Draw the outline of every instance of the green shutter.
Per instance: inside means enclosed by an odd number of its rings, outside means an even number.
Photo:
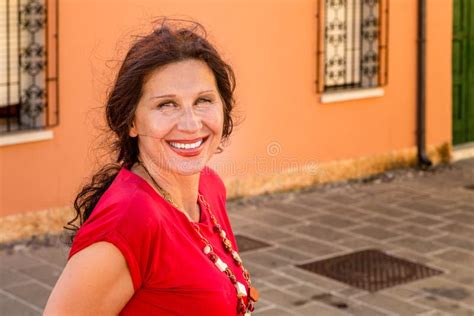
[[[452,115],[453,123],[453,144],[457,144],[474,141],[474,42],[474,3],[469,0],[454,0],[453,17],[453,34],[452,69],[453,73],[452,82],[453,111]]]

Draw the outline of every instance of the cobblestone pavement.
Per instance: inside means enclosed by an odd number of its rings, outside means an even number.
[[[228,211],[235,233],[268,243],[268,247],[242,252],[242,256],[253,277],[254,283],[262,295],[254,314],[259,316],[300,315],[375,315],[474,315],[474,158],[428,172],[419,172],[407,170],[388,173],[371,180],[329,185],[299,191],[274,194],[228,202]],[[19,243],[9,249],[0,249],[0,315],[39,315],[64,265],[68,248],[57,243],[49,246],[40,246],[41,242]],[[371,293],[298,268],[295,265],[340,255],[367,248],[377,248],[388,254],[424,264],[444,272],[439,275],[407,283]]]

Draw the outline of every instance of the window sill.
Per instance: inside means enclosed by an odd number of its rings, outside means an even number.
[[[0,135],[0,147],[5,146],[20,144],[41,141],[53,139],[53,130],[36,130],[34,131],[15,132],[11,134]]]
[[[342,91],[337,91],[322,93],[320,101],[322,103],[332,103],[337,102],[346,101],[376,97],[380,97],[384,95],[384,88],[371,88],[369,89],[352,90]]]

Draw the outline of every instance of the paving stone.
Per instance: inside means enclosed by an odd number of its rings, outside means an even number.
[[[305,254],[310,254],[314,256],[323,256],[335,253],[342,250],[342,248],[332,247],[326,244],[312,240],[304,238],[292,238],[292,239],[281,241],[280,244],[281,244],[292,249],[292,250],[299,251]]]
[[[346,194],[336,193],[331,193],[333,194],[328,194],[323,197],[324,199],[329,201],[332,202],[344,205],[355,205],[361,202],[361,199],[352,197]]]
[[[280,308],[271,308],[265,310],[253,313],[253,314],[261,316],[282,316],[295,315],[293,314],[287,310]]]
[[[438,206],[438,205],[426,202],[405,202],[398,204],[398,205],[407,209],[413,210],[417,212],[423,213],[431,215],[440,215],[445,214],[451,211],[449,208]]]
[[[389,227],[397,225],[400,225],[400,221],[397,221],[384,216],[372,216],[363,220],[365,221],[363,222],[376,225],[380,227]]]
[[[431,263],[431,265],[435,267],[444,271],[444,274],[439,276],[451,282],[456,282],[461,285],[470,287],[474,294],[474,274],[472,270],[466,267],[461,266],[445,261],[440,260]]]
[[[345,298],[349,298],[355,296],[363,294],[361,293],[365,293],[367,292],[361,289],[349,286],[347,288],[337,291],[337,294]]]
[[[277,227],[281,227],[286,225],[290,225],[299,223],[299,221],[289,216],[280,215],[279,213],[270,211],[271,210],[265,209],[261,209],[252,216],[252,220],[260,222],[264,224]]]
[[[288,239],[293,237],[293,235],[278,229],[256,223],[239,229],[239,233],[247,236],[254,237],[263,241],[269,243],[277,241],[284,239]]]
[[[386,205],[379,203],[364,203],[360,205],[357,206],[361,209],[366,211],[370,211],[377,214],[378,215],[382,215],[398,219],[412,215],[412,214],[413,213],[408,210],[403,210],[399,208],[392,206]]]
[[[40,247],[42,248],[32,250],[29,254],[31,256],[40,258],[46,261],[50,264],[55,265],[62,269],[66,264],[70,248],[65,246],[61,246],[56,248],[54,247]]]
[[[312,223],[316,224],[320,224],[328,226],[330,226],[333,228],[345,228],[357,225],[361,222],[352,220],[340,216],[327,214],[322,214],[324,215],[319,215],[313,216],[307,219]]]
[[[373,215],[370,212],[368,213],[358,209],[346,206],[338,205],[336,206],[330,206],[323,209],[323,211],[324,211],[332,215],[344,216],[346,218],[361,220],[368,217]]]
[[[350,313],[350,315],[359,316],[384,316],[393,315],[386,312],[383,312],[367,306],[360,304],[356,305],[350,305],[350,306],[348,310]]]
[[[292,262],[297,263],[310,260],[313,256],[303,254],[299,252],[294,251],[288,248],[281,246],[277,247],[267,250],[267,253],[273,254],[286,259]]]
[[[348,238],[350,235],[345,234],[330,228],[325,227],[320,225],[313,224],[311,225],[299,225],[288,230],[306,235],[311,237],[325,241],[336,241]]]
[[[474,229],[464,225],[457,223],[452,223],[444,225],[438,227],[439,230],[459,235],[461,237],[465,237],[470,239],[474,239]]]
[[[352,229],[351,232],[365,236],[377,240],[382,240],[396,237],[400,235],[394,232],[372,225],[363,225],[365,226],[356,229]]]
[[[318,206],[316,205],[313,207],[299,205],[294,203],[272,202],[267,202],[263,205],[267,208],[280,213],[287,216],[299,218],[311,216],[318,214]]]
[[[244,262],[254,263],[272,269],[283,266],[288,266],[291,262],[283,258],[267,253],[263,251],[255,251],[257,252],[243,253],[242,252],[241,256]]]
[[[421,280],[410,283],[409,287],[413,289],[417,289],[422,291],[431,296],[440,297],[458,302],[460,303],[472,305],[474,308],[474,297],[471,290],[459,284],[449,281],[438,276],[433,277]]]
[[[427,197],[422,197],[418,200],[421,202],[427,202],[427,203],[436,205],[448,208],[453,208],[457,206],[458,205],[458,201],[452,199],[435,197],[431,196],[425,196]]]
[[[52,289],[41,285],[35,282],[30,282],[28,283],[23,283],[19,285],[14,285],[6,288],[3,290],[9,293],[20,298],[25,301],[39,308],[44,309],[50,293]]]
[[[466,212],[470,212],[470,213],[474,212],[474,208],[472,198],[470,201],[470,204],[461,204],[456,207],[457,210],[461,210]]]
[[[314,296],[318,296],[323,294],[328,293],[328,292],[321,288],[316,286],[310,286],[306,284],[296,284],[298,285],[293,285],[285,289],[285,291],[293,293],[307,300],[312,300],[310,299]]]
[[[287,287],[294,285],[299,284],[300,281],[294,278],[288,277],[283,275],[276,274],[263,278],[264,281],[271,286],[280,288]]]
[[[417,215],[415,216],[402,219],[406,222],[407,222],[424,226],[430,226],[428,227],[439,225],[445,223],[445,221],[436,218],[423,215]]]
[[[434,256],[443,260],[445,260],[449,262],[453,262],[455,264],[463,265],[467,267],[472,268],[473,267],[474,259],[474,255],[460,250],[452,249],[448,249],[444,251],[435,255]]]
[[[388,251],[388,254],[414,262],[423,264],[427,265],[428,263],[432,261],[432,258],[426,255],[424,255],[420,253],[406,249],[401,248],[397,248],[399,249]]]
[[[258,313],[273,307],[270,303],[261,298],[255,306],[254,312],[252,312],[252,315],[257,314],[259,314]]]
[[[46,264],[38,265],[26,268],[20,269],[19,271],[43,283],[52,287],[56,284],[56,282],[61,274],[62,270],[53,266]]]
[[[452,214],[445,216],[445,218],[449,219],[449,220],[461,223],[464,225],[468,225],[473,226],[474,224],[474,214],[470,214],[473,212],[466,212],[460,211],[460,212]]]
[[[396,240],[388,241],[392,244],[400,246],[420,253],[425,254],[443,249],[443,245],[432,241],[419,239],[414,237],[404,237]]]
[[[438,238],[433,239],[434,241],[450,246],[463,249],[470,251],[474,251],[474,243],[473,241],[460,238],[457,237],[452,234],[448,234],[450,235],[445,235]]]
[[[450,315],[463,316],[474,316],[474,310],[465,308],[454,302],[440,298],[435,296],[428,295],[416,299],[413,301],[421,305],[423,305],[437,309],[447,313]]]
[[[242,228],[253,224],[253,223],[250,219],[246,219],[232,213],[228,213],[229,220],[231,225],[232,229],[234,232],[239,230]]]
[[[345,316],[350,315],[350,314],[333,307],[315,303],[312,303],[308,305],[297,309],[298,315],[307,316]]]
[[[0,256],[0,266],[3,267],[8,268],[19,269],[39,264],[38,261],[31,257],[21,252],[17,252],[13,254],[5,254]]]
[[[252,277],[253,280],[253,278],[258,279],[267,276],[274,274],[268,269],[259,265],[254,264],[249,262],[245,262],[245,268],[248,270]]]
[[[382,290],[380,293],[384,294],[387,296],[393,296],[406,300],[413,300],[411,299],[418,297],[426,295],[420,290],[415,289],[411,289],[403,285],[399,285],[401,286],[397,286],[390,288]]]
[[[358,300],[362,301],[372,306],[378,307],[384,310],[400,315],[416,315],[420,313],[428,311],[428,309],[417,305],[412,304],[397,298],[392,297],[379,293],[372,293],[367,295],[359,296]]]
[[[29,280],[30,279],[26,276],[13,270],[6,268],[0,267],[0,288],[8,287],[9,286],[20,283],[24,283],[24,282]]]
[[[261,291],[261,296],[266,298],[264,299],[278,306],[288,308],[292,308],[292,307],[304,305],[306,302],[303,298],[293,294],[276,289],[268,288],[268,289]]]
[[[333,203],[323,200],[322,196],[318,196],[311,194],[306,194],[298,196],[294,201],[294,204],[306,206],[316,210],[318,210],[332,204]]]
[[[347,285],[332,279],[322,276],[318,274],[309,272],[295,267],[285,267],[278,270],[278,272],[300,279],[313,285],[318,287],[323,288],[328,291],[335,291],[345,289]]]
[[[42,314],[39,309],[34,309],[16,300],[6,296],[0,292],[0,311],[1,315],[10,316],[10,315],[19,316],[39,316]]]
[[[394,247],[393,246],[385,244],[379,243],[372,239],[367,239],[363,238],[353,237],[354,238],[345,239],[338,242],[339,245],[355,251],[356,250],[360,250],[369,248],[373,248],[386,251]]]
[[[406,224],[395,227],[392,227],[393,230],[402,232],[406,233],[410,235],[424,238],[425,237],[429,237],[437,235],[439,235],[439,232],[416,225],[412,224]]]

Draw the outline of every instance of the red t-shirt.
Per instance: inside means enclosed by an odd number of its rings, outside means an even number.
[[[202,251],[204,244],[185,215],[165,200],[141,177],[122,167],[111,185],[101,198],[91,215],[78,231],[69,254],[69,259],[77,252],[96,242],[105,241],[112,243],[120,250],[128,264],[135,292],[119,315],[188,315],[224,316],[237,314],[237,300],[236,289],[227,276],[217,268]],[[211,209],[232,243],[234,249],[238,251],[234,236],[225,210],[226,191],[222,180],[211,168],[205,167],[200,173],[199,191],[210,205]],[[230,268],[241,283],[248,286],[242,274],[242,269],[236,265],[230,255],[224,250],[221,239],[213,230],[209,214],[200,201],[201,217],[198,224],[202,233],[210,242],[215,252]]]

